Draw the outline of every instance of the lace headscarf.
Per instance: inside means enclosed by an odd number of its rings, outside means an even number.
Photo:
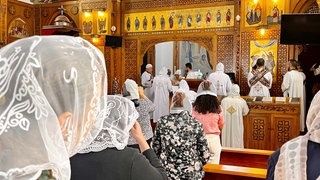
[[[300,136],[287,142],[281,147],[280,152],[279,159],[275,169],[275,178],[278,179],[285,179],[285,180],[289,179],[306,180],[307,178],[306,170],[307,162],[307,148],[308,140],[318,143],[320,143],[320,90],[314,97],[311,103],[308,113],[306,123],[308,131],[304,136]],[[320,177],[317,178],[320,179]]]
[[[130,79],[126,79],[126,81],[125,81],[122,89],[124,89],[122,90],[127,92],[123,92],[123,96],[127,97],[125,98],[131,99],[129,100],[139,99],[138,85],[137,84],[134,80]]]
[[[188,111],[191,115],[192,111],[192,105],[185,92],[185,90],[181,89],[181,88],[177,90],[172,97],[172,100],[170,109],[170,113],[179,113],[184,110]],[[176,98],[174,97],[178,94],[176,93],[181,93],[183,94],[182,105],[184,107],[174,107],[174,104],[177,102],[173,102],[176,100],[181,101],[181,99],[180,98]]]
[[[103,128],[95,139],[91,144],[81,151],[81,153],[96,152],[102,151],[107,148],[111,148],[115,147],[119,150],[123,150],[128,143],[128,140],[130,135],[130,131],[139,116],[139,114],[136,110],[133,102],[128,99],[127,98],[115,95],[107,95],[107,116],[103,124]]]
[[[190,90],[189,86],[187,82],[188,81],[182,80],[181,80],[179,84],[179,88],[182,89],[186,92]]]
[[[0,97],[1,101],[0,106],[0,179],[36,179],[44,169],[52,169],[53,176],[59,179],[70,179],[71,172],[69,158],[91,142],[100,131],[105,114],[100,110],[105,106],[106,100],[102,96],[107,93],[107,83],[104,57],[101,52],[87,41],[79,37],[63,36],[35,36],[18,40],[0,49]]]
[[[217,96],[217,92],[216,88],[212,82],[208,81],[204,81],[202,82],[201,82],[198,88],[197,93],[197,97],[203,95],[208,95]],[[206,90],[205,84],[206,83],[204,82],[209,83],[209,86]]]

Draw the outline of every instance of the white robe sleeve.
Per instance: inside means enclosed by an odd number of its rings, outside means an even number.
[[[254,76],[250,71],[247,78],[247,80],[248,86],[251,87],[251,85],[249,81],[252,80],[250,79],[254,77]]]
[[[265,74],[267,75],[263,76],[268,80],[269,80],[270,84],[269,82],[269,85],[268,89],[271,89],[272,85],[272,80],[273,82],[272,75],[269,71],[268,73]]]
[[[141,82],[142,86],[146,88],[146,87],[149,88],[152,86],[152,79],[150,74],[145,72],[144,72],[141,77]]]
[[[283,81],[281,87],[282,92],[285,93],[287,91],[288,91],[290,84],[290,77],[288,76],[291,76],[287,73],[286,73],[283,78]]]
[[[242,115],[244,116],[248,114],[249,110],[248,106],[245,100],[243,98],[242,100]]]

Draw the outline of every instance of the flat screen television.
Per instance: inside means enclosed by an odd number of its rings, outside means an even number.
[[[122,36],[116,36],[106,35],[105,44],[105,46],[117,47],[121,47],[122,45]]]
[[[312,44],[317,45],[315,44],[320,44],[320,14],[283,14],[281,17],[281,27],[280,40],[280,44]]]

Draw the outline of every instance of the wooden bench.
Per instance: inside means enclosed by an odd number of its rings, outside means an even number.
[[[205,172],[205,175],[204,180],[212,180],[210,179],[219,180],[250,180],[265,179],[266,177],[267,170],[262,168],[254,168],[238,166],[229,165],[215,164],[207,164],[203,167]]]
[[[273,151],[265,150],[252,149],[226,148],[222,148],[220,159],[220,164],[206,164],[204,167],[205,175],[204,179],[231,180],[239,180],[250,179],[248,180],[257,179],[265,179],[266,177],[267,168],[268,160],[269,156],[273,153]]]
[[[268,161],[269,156],[275,151],[265,150],[253,149],[233,148],[227,148],[223,147],[222,150],[220,158],[220,164],[229,165],[242,166],[247,167],[262,168],[267,169]]]

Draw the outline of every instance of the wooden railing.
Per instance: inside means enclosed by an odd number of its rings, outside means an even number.
[[[207,180],[211,179],[220,180],[237,180],[265,179],[267,170],[267,165],[269,156],[274,152],[272,151],[265,150],[247,149],[223,148],[221,153],[220,164],[206,164],[204,167],[205,175],[204,179]]]

